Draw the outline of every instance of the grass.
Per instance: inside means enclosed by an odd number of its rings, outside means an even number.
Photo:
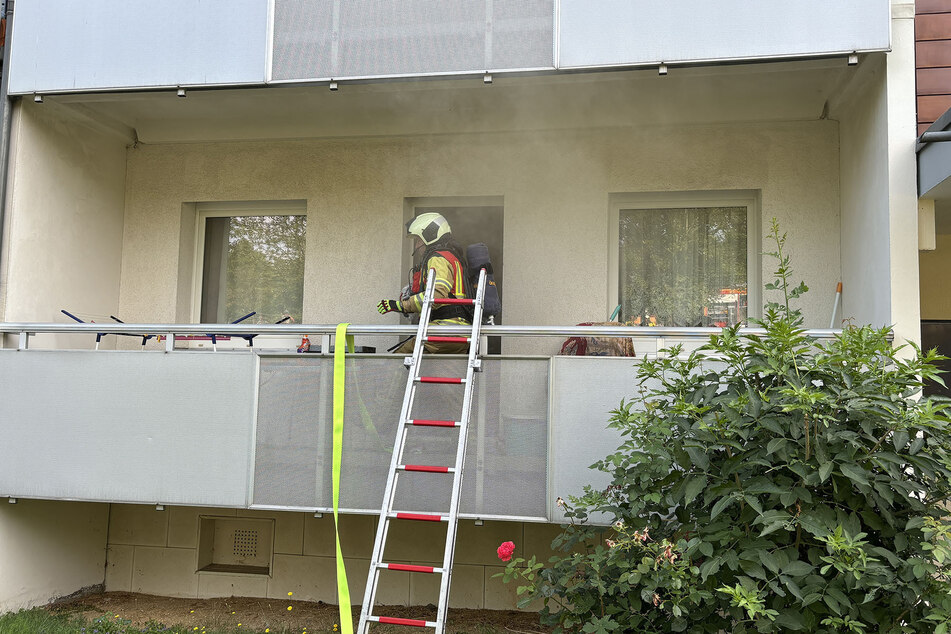
[[[180,625],[167,626],[152,620],[143,626],[132,625],[129,620],[113,615],[105,615],[90,619],[77,614],[51,612],[44,608],[33,609],[0,615],[0,634],[292,634],[303,634],[302,632],[281,627],[262,630],[238,626],[215,627],[209,630],[204,627],[188,627]],[[477,625],[474,629],[470,630],[471,634],[510,634],[515,631],[488,626]],[[328,632],[340,632],[336,627],[324,630]],[[304,632],[315,634],[322,630],[304,630]]]
[[[51,613],[42,607],[0,615],[0,634],[197,634],[265,634],[265,632],[249,628],[235,627],[208,629],[201,627],[188,628],[180,625],[169,626],[153,621],[148,622],[145,626],[133,626],[129,620],[118,617],[101,616],[94,619],[88,619],[76,615]],[[291,630],[283,628],[272,628],[267,630],[267,634],[289,634]]]

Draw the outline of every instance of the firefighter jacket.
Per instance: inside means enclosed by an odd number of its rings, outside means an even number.
[[[403,311],[417,313],[421,311],[427,282],[426,277],[429,270],[433,269],[435,274],[434,293],[435,298],[465,298],[465,267],[449,250],[435,251],[425,262],[423,266],[414,268],[410,273],[410,296],[402,301]],[[431,314],[431,324],[470,324],[471,320],[464,309],[455,305],[434,305]]]

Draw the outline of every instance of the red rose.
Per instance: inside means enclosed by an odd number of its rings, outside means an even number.
[[[499,559],[505,562],[510,561],[515,550],[515,546],[512,541],[503,542],[498,548],[497,552]]]

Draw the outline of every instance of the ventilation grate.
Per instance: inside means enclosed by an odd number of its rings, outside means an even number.
[[[234,533],[233,550],[233,554],[239,558],[253,558],[257,557],[258,538],[258,531],[255,529],[235,529]]]

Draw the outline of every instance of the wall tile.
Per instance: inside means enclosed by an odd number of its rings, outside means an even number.
[[[269,578],[265,575],[248,575],[213,573],[198,573],[198,598],[233,597],[261,597],[266,595]]]
[[[177,549],[140,546],[135,548],[132,581],[132,592],[177,597],[198,597],[198,576],[195,571],[197,559],[196,549]]]
[[[450,594],[450,608],[482,609],[484,602],[484,566],[457,565],[454,566]],[[410,605],[419,605],[438,604],[440,576],[415,574],[410,576]]]
[[[169,516],[168,511],[156,511],[153,505],[111,504],[109,527],[109,544],[118,544],[152,546],[165,546],[167,541],[167,525]]]
[[[134,547],[126,545],[112,545],[106,548],[105,590],[109,592],[121,591],[130,592],[132,585],[132,579]]]
[[[253,510],[247,510],[238,512],[239,517],[266,518],[271,518],[275,520],[274,552],[284,554],[299,555],[303,554],[304,528],[304,520],[305,516],[313,518],[311,514],[298,512],[277,512]]]
[[[267,588],[267,598],[314,601],[336,604],[336,564],[334,558],[323,557],[298,556],[275,554],[271,578]],[[288,597],[287,592],[293,592],[293,597]]]

